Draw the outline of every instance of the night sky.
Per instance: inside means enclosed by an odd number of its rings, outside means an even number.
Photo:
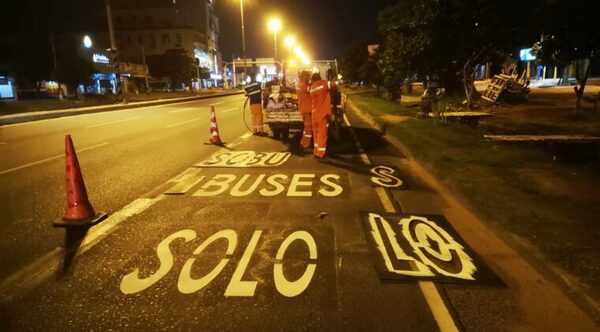
[[[362,41],[373,42],[377,37],[377,12],[398,1],[390,0],[244,0],[247,52],[249,57],[273,57],[273,34],[268,32],[266,25],[267,18],[273,15],[279,16],[283,22],[283,27],[280,42],[288,31],[294,33],[313,59],[332,59],[340,55],[344,49],[355,42]],[[215,0],[216,8],[220,21],[221,34],[220,39],[220,44],[224,60],[230,60],[232,55],[242,56],[239,0]],[[283,52],[283,43],[279,48]]]

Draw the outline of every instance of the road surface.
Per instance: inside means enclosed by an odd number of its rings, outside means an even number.
[[[337,330],[348,331],[486,331],[575,328],[579,330],[594,330],[593,322],[542,278],[536,280],[514,253],[481,240],[489,234],[469,231],[451,211],[456,202],[445,200],[424,175],[412,169],[410,159],[351,113],[340,142],[332,144],[328,163],[320,163],[297,148],[298,132],[288,143],[249,134],[242,119],[243,96],[232,97],[85,115],[0,127],[0,192],[3,239],[0,243],[0,327],[4,330],[99,330],[288,331]],[[54,229],[50,224],[64,213],[64,134],[73,136],[90,199],[96,210],[107,211],[110,218],[89,229]],[[207,145],[210,104],[216,107],[220,134],[227,147]],[[546,295],[556,302],[544,305]],[[523,282],[530,282],[531,288],[523,289]]]

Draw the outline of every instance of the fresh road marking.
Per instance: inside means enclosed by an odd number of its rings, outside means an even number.
[[[8,173],[15,171],[32,166],[44,163],[45,162],[50,161],[55,159],[64,158],[64,154],[60,154],[52,157],[47,158],[34,162],[19,166],[1,171],[0,170],[0,175]],[[105,142],[96,145],[85,148],[79,149],[77,149],[77,152],[82,152],[86,151],[107,145],[109,143]]]
[[[441,332],[458,332],[459,330],[434,283],[430,281],[419,281],[418,284],[421,291]],[[395,213],[397,212],[388,193],[384,187],[377,187],[375,190],[386,212]],[[360,153],[361,159],[366,166],[371,166],[372,164],[369,158],[366,154],[357,136],[346,115],[344,113],[344,121],[350,130],[351,134]]]
[[[197,118],[196,118],[189,120],[173,124],[166,126],[166,128],[172,128],[183,125],[200,120],[204,117],[199,117]]]
[[[217,102],[215,103],[211,103],[210,106],[214,106],[219,105],[225,103],[223,102]]]
[[[220,112],[221,113],[226,113],[234,111],[236,111],[239,109],[237,108],[230,108],[232,109],[228,109]]]
[[[92,125],[84,127],[87,129],[103,126],[108,125],[125,122],[128,121],[139,119],[139,117],[132,117],[124,119],[123,119],[106,122]]]

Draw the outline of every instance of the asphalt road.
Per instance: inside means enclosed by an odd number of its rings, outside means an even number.
[[[478,228],[470,215],[456,212],[457,202],[445,200],[405,155],[352,114],[340,141],[331,143],[328,163],[320,163],[298,149],[298,131],[288,143],[249,134],[240,116],[244,98],[237,96],[179,104],[88,115],[0,127],[0,186],[1,211],[4,240],[0,241],[0,330],[63,330],[307,331],[444,331],[564,330],[570,327],[579,331],[594,330],[595,325],[549,282],[484,228]],[[109,211],[109,218],[91,229],[52,229],[51,222],[62,215],[65,204],[63,142],[66,133],[73,137],[91,201],[97,210]],[[220,133],[227,147],[207,145],[210,103],[216,104]]]
[[[215,104],[222,136],[225,141],[238,137],[247,131],[242,119],[243,96],[233,96],[191,102],[110,112],[98,113],[25,123],[0,127],[0,202],[0,212],[4,236],[0,244],[0,267],[0,280],[61,244],[63,233],[48,226],[65,212],[64,138],[66,134],[72,135],[90,199],[96,210],[116,211],[179,173],[190,165],[211,153],[215,149],[204,145],[209,136],[210,104]]]

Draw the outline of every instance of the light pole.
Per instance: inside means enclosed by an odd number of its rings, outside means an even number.
[[[243,82],[245,82],[246,77],[247,73],[246,52],[245,37],[244,16],[243,4],[243,0],[240,0],[240,7],[241,23],[242,43],[242,53],[244,60],[243,59],[244,67]],[[236,85],[234,82],[234,86]],[[235,66],[234,69],[235,71]]]
[[[123,94],[123,85],[120,80],[121,77],[120,72],[120,64],[118,52],[116,42],[114,30],[112,17],[111,0],[105,0],[106,11],[108,24],[109,34],[111,46],[112,59],[113,70],[116,77],[117,100],[121,102],[126,102]]]
[[[287,35],[284,40],[284,43],[287,49],[287,61],[283,61],[284,66],[283,71],[283,75],[286,76],[287,68],[288,70],[290,60],[292,47],[295,45],[296,39],[294,35]]]
[[[276,64],[277,60],[277,34],[281,28],[282,27],[282,23],[280,19],[276,18],[273,18],[268,21],[268,26],[270,31],[273,32],[274,38],[274,61]],[[276,66],[276,74],[278,73],[277,68]]]

